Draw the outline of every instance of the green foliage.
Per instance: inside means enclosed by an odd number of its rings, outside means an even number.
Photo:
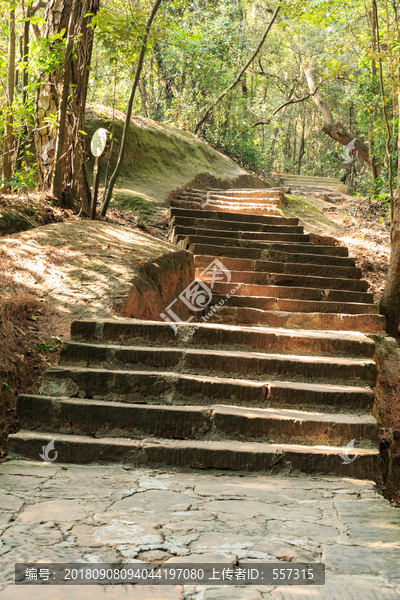
[[[312,98],[280,108],[288,99],[299,100],[310,94],[303,67],[312,65],[319,92],[332,112],[335,121],[340,121],[353,136],[372,142],[374,159],[380,166],[380,176],[373,186],[368,168],[359,158],[354,165],[352,191],[388,196],[388,169],[386,151],[386,133],[379,78],[379,59],[383,69],[384,98],[391,134],[390,149],[394,163],[397,158],[396,142],[398,133],[397,94],[398,87],[397,56],[400,42],[393,3],[388,3],[388,23],[384,3],[378,3],[381,49],[373,49],[367,13],[370,4],[354,0],[287,0],[259,55],[236,87],[212,112],[201,133],[207,141],[257,171],[277,171],[341,177],[349,171],[343,160],[343,147],[321,131],[324,121]],[[179,129],[192,131],[206,109],[235,78],[256,47],[270,19],[274,5],[266,5],[255,0],[190,0],[165,0],[162,4],[148,42],[144,68],[133,111],[154,120],[165,122]],[[93,21],[94,47],[90,76],[88,99],[125,111],[146,22],[151,8],[151,0],[107,0]],[[64,59],[65,31],[50,39],[45,37],[44,12],[42,8],[31,19],[30,54],[26,65],[22,56],[17,59],[18,78],[12,111],[14,132],[23,156],[22,164],[7,183],[17,190],[27,189],[35,184],[35,160],[29,153],[33,138],[35,94],[42,75],[60,68]],[[22,4],[0,1],[0,79],[7,80],[7,53],[8,19],[10,7],[16,6],[17,43],[21,37],[26,15]],[[0,137],[3,132],[7,111],[3,89],[0,93]],[[25,64],[28,72],[27,103],[22,102],[22,70]],[[375,62],[376,75],[370,74]],[[56,117],[50,125],[57,127]]]
[[[53,341],[44,340],[33,349],[38,350],[53,351],[55,350],[61,346],[61,343],[57,342],[58,343],[51,342]]]

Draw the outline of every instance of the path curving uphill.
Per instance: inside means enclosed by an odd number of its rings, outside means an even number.
[[[375,344],[367,334],[382,333],[386,324],[345,246],[313,245],[296,218],[282,217],[285,198],[281,191],[257,190],[188,190],[175,199],[169,211],[172,241],[195,254],[196,282],[163,312],[164,321],[74,321],[70,343],[65,344],[59,366],[47,370],[40,395],[20,396],[17,407],[22,430],[9,438],[8,447],[11,456],[36,459],[42,448],[55,437],[63,463],[115,462],[269,472],[296,471],[379,480],[378,424],[371,414],[377,370],[374,360]],[[179,301],[192,309],[193,319],[188,323],[179,321]]]

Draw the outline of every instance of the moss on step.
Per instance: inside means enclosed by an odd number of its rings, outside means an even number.
[[[293,216],[298,217],[307,225],[322,227],[321,224],[334,229],[338,228],[337,224],[327,218],[321,210],[313,204],[295,195],[285,194],[287,201],[287,206],[283,209],[286,216]]]

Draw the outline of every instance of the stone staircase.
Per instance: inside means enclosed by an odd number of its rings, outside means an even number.
[[[284,174],[275,173],[274,175],[281,185],[294,189],[305,188],[309,190],[311,189],[332,190],[336,192],[347,194],[348,190],[347,186],[338,178],[317,177],[296,175],[283,173]]]
[[[299,471],[379,480],[378,426],[371,414],[377,370],[374,360],[375,344],[365,333],[383,332],[385,323],[345,247],[312,245],[296,219],[277,216],[284,201],[281,193],[262,190],[210,191],[190,190],[185,198],[176,199],[170,210],[171,240],[195,253],[196,281],[161,315],[165,322],[132,320],[120,321],[79,321],[72,323],[71,340],[63,346],[59,365],[46,371],[40,395],[21,395],[18,400],[18,415],[23,430],[8,439],[9,455],[37,459],[44,446],[54,439],[59,461],[76,463],[111,462],[271,472]],[[179,304],[183,300],[197,318],[187,323],[179,322]],[[261,212],[248,212],[248,204],[260,204],[265,210]],[[232,198],[243,210],[230,211]],[[341,454],[353,439],[356,449]]]

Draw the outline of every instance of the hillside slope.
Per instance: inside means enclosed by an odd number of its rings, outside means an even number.
[[[131,210],[144,217],[151,217],[157,210],[157,205],[164,206],[165,198],[172,189],[183,187],[190,183],[202,188],[206,186],[225,187],[267,187],[266,182],[250,174],[226,156],[210,147],[207,143],[191,134],[139,116],[133,116],[129,133],[121,171],[115,190],[113,206]],[[113,128],[113,112],[111,108],[96,103],[88,103],[86,113],[87,150],[90,156],[88,165],[89,173],[93,173],[93,161],[90,151],[90,141],[93,134],[100,126],[112,132]],[[103,161],[102,180],[104,180],[108,159],[110,175],[115,166],[119,151],[125,117],[123,113],[115,110],[114,133],[115,139],[111,154],[107,155]]]

